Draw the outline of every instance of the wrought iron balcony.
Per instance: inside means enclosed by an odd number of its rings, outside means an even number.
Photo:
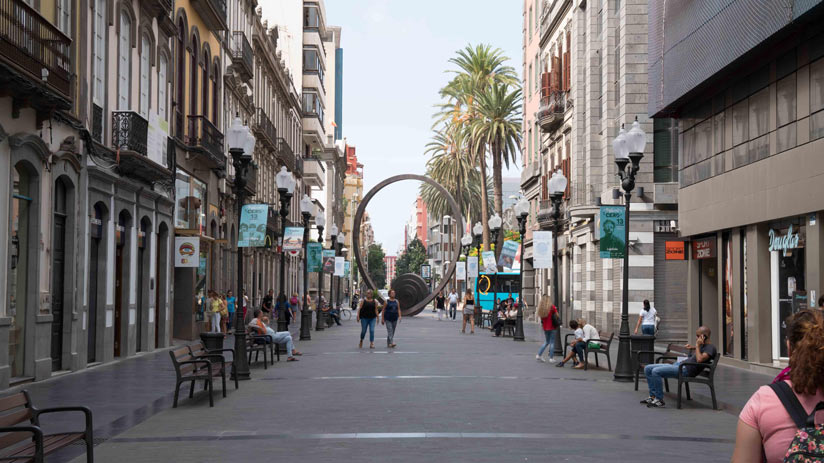
[[[112,111],[112,145],[115,150],[124,151],[131,151],[146,156],[147,152],[148,128],[148,121],[136,112],[132,111]]]
[[[7,72],[0,72],[0,87],[15,97],[26,101],[33,107],[68,109],[71,107],[71,78],[72,66],[70,49],[71,39],[48,21],[36,10],[22,0],[0,0],[0,59]],[[45,84],[45,90],[41,87],[40,83]]]
[[[287,167],[290,172],[296,172],[296,157],[291,147],[286,140],[282,138],[277,138],[277,157],[280,162]]]
[[[541,128],[544,132],[550,132],[558,128],[562,123],[564,118],[566,98],[566,92],[558,91],[554,91],[546,96],[542,97],[537,115],[538,122]]]
[[[172,0],[146,0],[145,3],[146,8],[152,16],[157,17],[163,15],[168,16],[172,10]]]
[[[188,118],[187,145],[201,151],[205,156],[212,169],[225,169],[226,163],[226,158],[223,152],[223,134],[208,120],[206,116],[199,115],[195,116],[190,115]]]
[[[253,129],[257,137],[272,150],[277,150],[277,132],[276,128],[264,111],[263,108],[257,108],[255,115],[255,122]]]
[[[209,29],[216,31],[220,31],[227,30],[227,9],[225,0],[192,0],[192,6]]]
[[[253,78],[253,52],[250,44],[243,31],[234,31],[231,54],[234,72],[243,80],[247,81]]]

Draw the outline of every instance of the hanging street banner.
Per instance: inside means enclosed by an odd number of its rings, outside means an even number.
[[[533,268],[538,269],[552,269],[552,243],[553,235],[551,231],[533,231]]]
[[[199,265],[199,238],[195,237],[175,236],[175,267],[184,267],[197,268]]]
[[[483,263],[484,269],[484,273],[496,273],[497,270],[494,251],[483,251],[481,255]]]
[[[328,250],[324,249],[322,252],[323,268],[323,273],[329,274],[333,274],[334,270],[335,262],[335,254],[334,250]]]
[[[505,240],[501,249],[501,253],[499,257],[498,266],[511,269],[513,266],[516,257],[521,244],[515,241]]]
[[[286,227],[285,230],[283,245],[283,251],[299,251],[302,249],[304,229],[303,227]]]
[[[334,276],[336,276],[340,277],[344,276],[344,270],[345,264],[344,266],[345,261],[343,257],[341,256],[338,256],[334,257]]]
[[[456,268],[455,272],[456,276],[456,280],[463,281],[467,280],[466,279],[466,265],[465,267],[466,262],[457,262],[456,264]]]
[[[310,242],[307,246],[307,260],[308,272],[320,272],[322,268],[322,244],[317,242]]]
[[[626,251],[626,244],[624,239],[626,228],[625,216],[626,211],[625,206],[600,206],[600,228],[599,232],[600,254],[600,258],[624,258]]]
[[[241,220],[237,247],[263,247],[265,242],[268,214],[268,205],[264,204],[249,204],[243,206],[241,214]]]
[[[344,277],[348,278],[350,274],[351,264],[349,261],[345,261],[344,266]]]
[[[427,264],[423,264],[425,265],[421,265],[420,271],[421,275],[421,277],[427,280],[431,278],[431,266]]]
[[[466,262],[466,272],[469,278],[476,278],[478,275],[478,256],[468,256]]]

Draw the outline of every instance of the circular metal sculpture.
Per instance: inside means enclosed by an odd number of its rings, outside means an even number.
[[[453,220],[457,219],[457,230],[463,230],[462,214],[458,207],[457,203],[445,188],[430,178],[425,176],[412,174],[404,174],[385,179],[369,191],[363,199],[358,208],[354,219],[353,244],[358,271],[370,290],[376,290],[374,282],[365,270],[364,260],[361,255],[360,236],[362,219],[369,201],[381,190],[391,184],[405,180],[417,180],[430,184],[445,197],[452,211]],[[404,316],[414,316],[421,312],[434,298],[436,294],[445,288],[454,272],[459,254],[459,249],[455,246],[452,253],[450,266],[434,293],[428,293],[428,288],[424,280],[416,274],[405,274],[397,278],[395,290]]]

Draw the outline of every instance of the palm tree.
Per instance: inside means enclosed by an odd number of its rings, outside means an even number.
[[[490,185],[492,183],[490,178],[485,182],[481,182],[480,173],[475,169],[471,167],[468,177],[462,186],[458,188],[457,176],[453,173],[461,168],[444,156],[432,158],[428,164],[426,174],[442,186],[455,198],[464,219],[470,223],[481,220],[481,210],[476,205],[480,204],[483,199],[481,189],[484,184],[487,189],[487,196],[490,200],[486,207],[492,209]],[[421,197],[432,217],[442,217],[446,215],[453,215],[452,209],[446,200],[435,187],[427,183],[422,183],[420,187]],[[456,240],[460,240],[461,236],[456,236]],[[459,234],[463,231],[459,229]]]
[[[493,84],[483,93],[479,95],[476,107],[479,116],[471,121],[471,138],[476,145],[473,150],[480,150],[482,146],[486,146],[491,154],[493,163],[493,179],[494,201],[495,211],[503,217],[502,196],[502,169],[504,164],[508,169],[510,162],[516,162],[517,153],[521,150],[521,135],[522,119],[521,115],[522,91],[518,83],[511,85],[499,82]],[[499,254],[503,243],[503,233],[499,233],[495,247],[496,253]]]

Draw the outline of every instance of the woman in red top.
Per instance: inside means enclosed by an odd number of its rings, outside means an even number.
[[[552,362],[554,354],[555,331],[558,327],[553,322],[553,316],[557,316],[557,307],[552,303],[547,295],[543,295],[539,303],[538,310],[538,316],[540,317],[545,336],[545,341],[535,358],[541,362],[545,361],[542,357],[544,350],[548,348],[548,353],[549,361]]]

